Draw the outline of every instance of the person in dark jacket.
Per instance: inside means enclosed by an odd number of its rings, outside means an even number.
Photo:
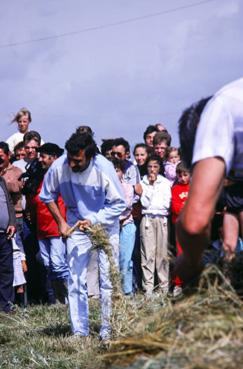
[[[0,176],[0,311],[7,313],[11,312],[12,308],[13,294],[13,255],[11,239],[16,231],[16,221],[14,208],[9,194],[7,190],[6,185],[4,179]]]

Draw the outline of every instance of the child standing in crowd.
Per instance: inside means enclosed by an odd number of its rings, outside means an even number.
[[[19,142],[23,141],[24,133],[28,132],[30,121],[31,123],[31,115],[30,111],[25,108],[21,108],[16,114],[12,121],[12,123],[16,122],[18,126],[18,132],[17,132],[11,136],[6,140],[6,143],[8,143],[10,151],[13,153],[14,152],[14,148]]]
[[[169,147],[167,150],[166,163],[165,161],[164,168],[164,175],[170,182],[172,186],[176,179],[176,170],[177,166],[180,161],[180,156],[179,149],[174,147]]]
[[[180,213],[188,197],[189,190],[190,186],[190,173],[188,169],[182,161],[177,166],[176,170],[177,182],[179,182],[172,187],[172,200],[171,204],[172,220],[172,224],[175,224]],[[173,295],[175,298],[182,293],[182,281],[177,275],[173,281],[174,286]],[[176,244],[177,256],[182,255],[182,249],[178,241],[176,239]]]
[[[13,256],[13,260],[14,276],[13,285],[15,292],[15,302],[22,307],[25,307],[27,304],[27,300],[25,292],[25,287],[26,281],[24,273],[27,272],[27,267],[25,255],[24,251],[17,243],[15,237],[12,238]]]
[[[170,208],[171,196],[171,189],[170,182],[165,178],[159,174],[160,170],[161,162],[160,158],[156,156],[151,156],[147,166],[148,174],[144,176],[141,182],[141,189],[142,219],[140,227],[141,241],[141,253],[143,280],[142,283],[147,298],[151,298],[153,293],[154,285],[154,280],[155,270],[157,273],[158,281],[163,294],[167,294],[168,290],[169,276],[168,247],[168,217]]]
[[[125,295],[132,296],[133,294],[133,267],[132,256],[135,240],[135,236],[136,228],[134,224],[132,213],[132,208],[134,196],[134,189],[132,185],[124,181],[124,174],[125,170],[123,162],[119,159],[113,158],[112,161],[117,173],[119,179],[122,185],[124,193],[126,204],[126,208],[119,218],[120,220],[120,247],[119,251],[120,269],[122,281],[122,288]]]

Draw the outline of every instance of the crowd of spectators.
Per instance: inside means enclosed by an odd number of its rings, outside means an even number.
[[[179,148],[172,146],[173,139],[164,124],[158,123],[147,127],[140,142],[135,145],[132,153],[128,140],[123,137],[104,139],[99,149],[97,145],[95,155],[101,155],[106,158],[104,164],[110,169],[111,162],[120,184],[126,207],[117,220],[112,245],[115,263],[120,272],[122,289],[125,296],[132,299],[136,293],[143,293],[147,301],[159,294],[163,296],[170,294],[176,297],[183,292],[184,282],[178,275],[172,275],[171,260],[177,255],[181,255],[182,249],[175,235],[175,224],[189,194],[191,175],[190,170],[182,160]],[[39,132],[30,130],[31,114],[27,109],[21,109],[12,120],[18,124],[18,132],[0,143],[0,195],[1,205],[0,240],[6,247],[0,249],[0,309],[6,313],[11,312],[14,303],[24,306],[35,303],[68,303],[68,280],[70,272],[66,258],[66,243],[59,230],[56,222],[40,195],[45,174],[57,159],[63,155],[64,150],[55,143],[44,143]],[[215,262],[215,251],[210,258],[210,250],[216,248],[218,256],[227,255],[227,214],[224,201],[221,196],[216,209],[211,237],[205,262]],[[87,289],[89,297],[97,298],[100,293],[100,272],[98,266],[97,252],[92,250],[87,271]],[[83,125],[76,129],[76,135],[95,136],[91,128]],[[57,204],[65,220],[67,206],[59,193]],[[239,230],[236,239],[238,249],[243,248]],[[229,178],[225,183],[224,195],[229,185]],[[94,196],[100,195],[94,189]]]

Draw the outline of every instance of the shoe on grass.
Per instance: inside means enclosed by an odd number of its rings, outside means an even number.
[[[173,298],[177,298],[182,296],[183,292],[183,290],[181,286],[175,286],[173,290]]]

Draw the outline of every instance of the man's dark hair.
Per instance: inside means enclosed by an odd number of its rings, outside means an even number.
[[[159,165],[162,166],[162,161],[160,157],[158,155],[154,154],[150,156],[147,162],[147,166],[150,161],[154,161],[158,162]]]
[[[59,157],[63,154],[64,150],[65,149],[60,148],[57,144],[53,143],[46,143],[37,148],[37,152],[45,154],[52,156]]]
[[[205,107],[208,102],[212,97],[212,96],[204,98],[195,103],[185,110],[182,114],[179,120],[179,136],[180,140],[181,150],[182,159],[188,167],[191,167],[192,158],[195,139],[197,129],[200,119],[200,117]]]
[[[36,131],[32,131],[34,130],[26,132],[23,138],[24,144],[25,144],[30,141],[33,140],[35,140],[38,144],[39,146],[41,143],[41,138],[40,134]]]
[[[122,137],[114,139],[113,144],[113,146],[118,146],[122,145],[125,149],[126,152],[130,152],[130,146],[128,142],[129,141],[127,141]]]
[[[85,152],[86,159],[90,159],[96,155],[97,153],[97,148],[96,143],[93,138],[90,134],[86,132],[81,134],[77,132],[76,132],[71,135],[71,136],[66,142],[65,147],[68,153],[72,155],[78,155],[78,154],[80,150],[84,150]]]
[[[102,143],[100,147],[101,149],[101,153],[104,157],[106,154],[106,152],[112,149],[114,143],[114,139],[102,139]]]
[[[21,141],[15,145],[14,148],[14,153],[16,154],[17,151],[23,149],[24,147],[24,143],[25,142]]]
[[[81,125],[76,129],[76,133],[78,133],[82,134],[87,133],[91,135],[92,136],[94,136],[94,134],[92,130],[89,126],[85,125]]]
[[[155,125],[149,125],[146,129],[143,135],[143,138],[145,142],[146,140],[146,136],[151,133],[155,132],[159,132],[158,131]]]
[[[4,154],[8,155],[10,153],[9,146],[6,142],[1,141],[0,144],[0,149],[2,149],[4,153]]]
[[[166,143],[169,147],[171,144],[171,135],[166,131],[160,131],[156,133],[153,139],[153,146],[157,145],[163,142],[167,142]]]

